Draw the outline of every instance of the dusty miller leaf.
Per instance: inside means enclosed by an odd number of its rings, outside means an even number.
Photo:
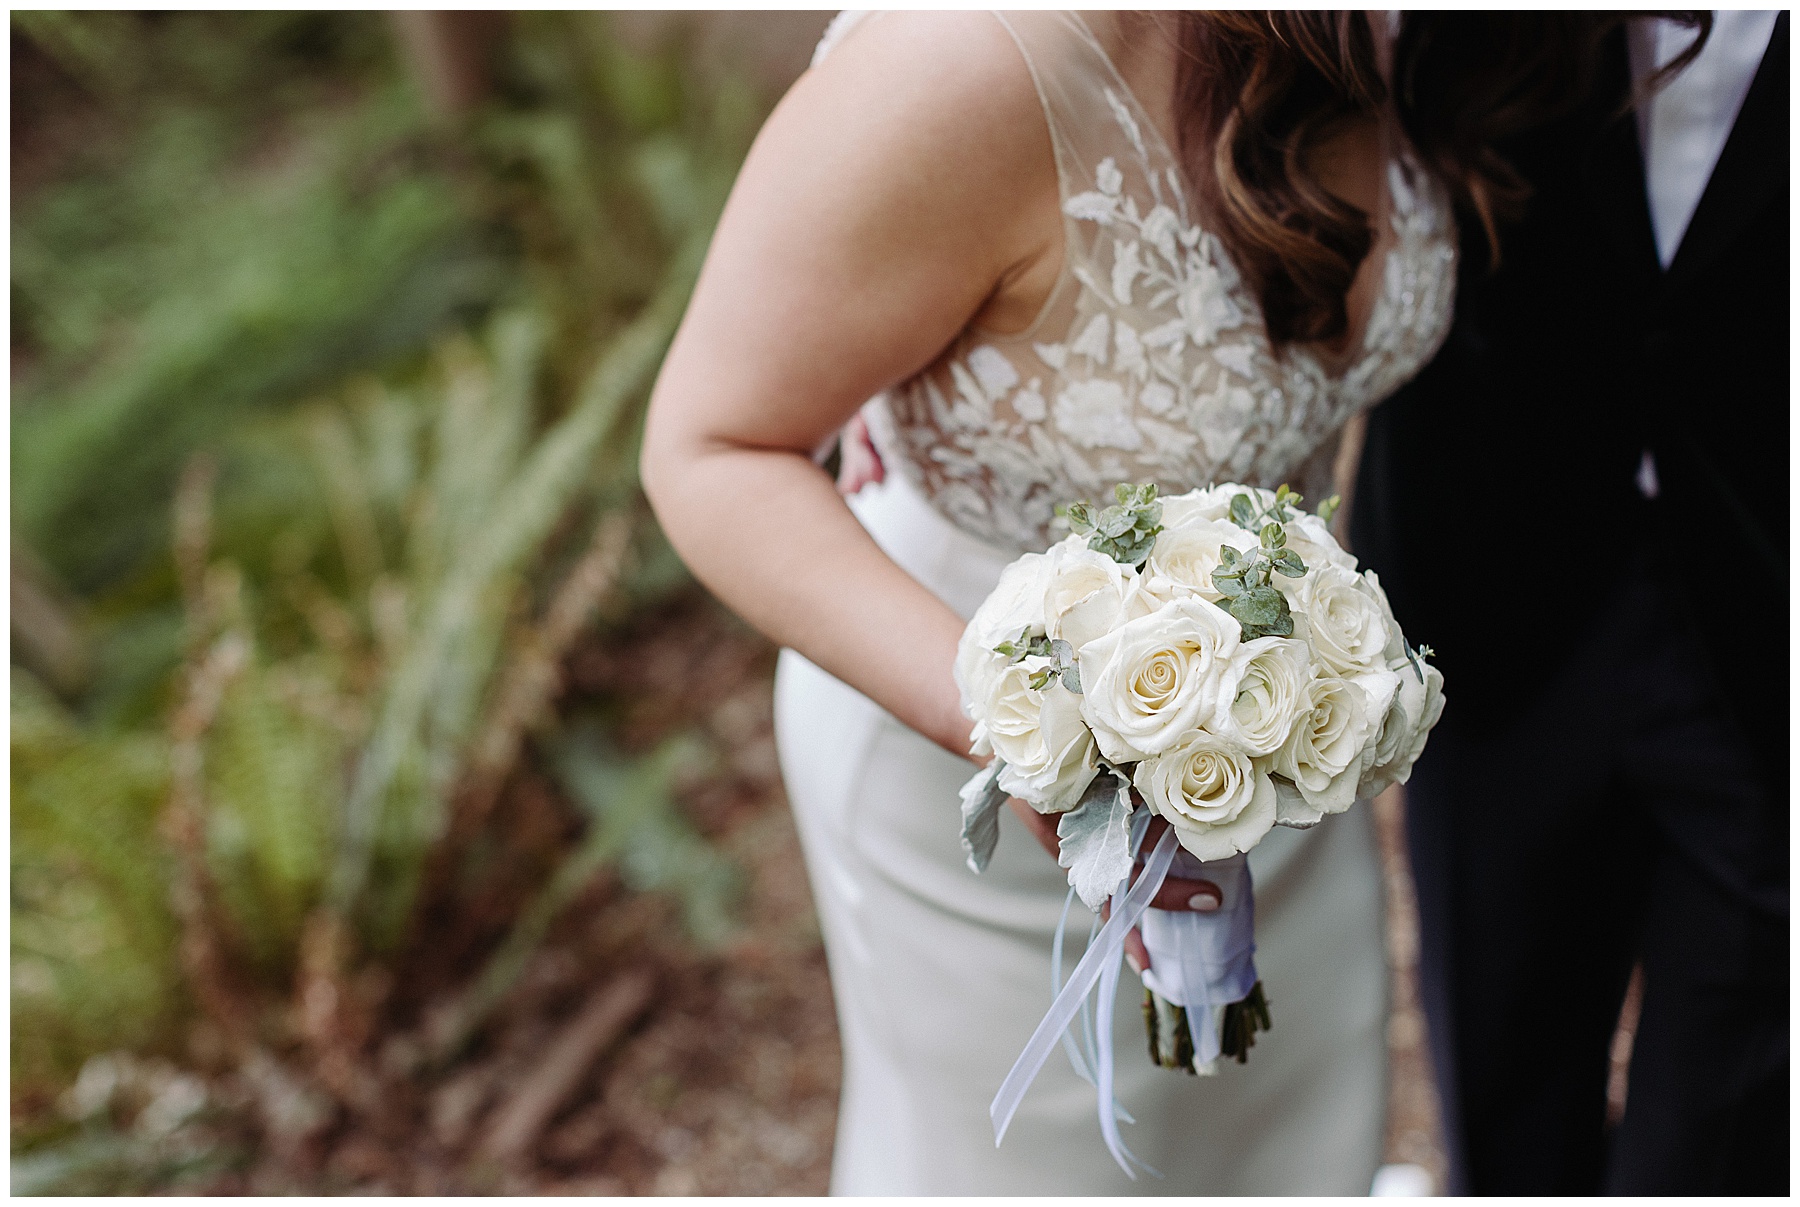
[[[1069,881],[1086,905],[1096,911],[1130,871],[1133,861],[1130,845],[1130,818],[1132,806],[1128,782],[1108,769],[1097,775],[1074,810],[1064,814],[1057,825],[1060,842],[1059,865],[1069,870]]]
[[[1005,763],[996,757],[987,767],[977,772],[960,790],[962,819],[961,839],[969,868],[978,874],[986,870],[997,845],[999,826],[999,810],[1008,794],[998,786],[998,777]]]

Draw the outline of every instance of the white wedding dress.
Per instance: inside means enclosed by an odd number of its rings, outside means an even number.
[[[776,732],[828,953],[846,1061],[831,1190],[841,1194],[1366,1194],[1380,1160],[1386,1091],[1382,880],[1368,810],[1356,808],[1306,832],[1278,829],[1250,854],[1257,899],[1257,960],[1275,1023],[1244,1064],[1203,1079],[1152,1067],[1146,1054],[1138,982],[1124,977],[1117,1009],[1118,1099],[1137,1121],[1122,1130],[1130,1148],[1166,1176],[1129,1182],[1102,1144],[1093,1090],[1054,1054],[996,1150],[987,1105],[1051,1001],[1050,945],[1067,889],[1064,874],[1005,810],[999,850],[981,877],[963,863],[958,790],[972,770],[791,650],[782,652],[776,683]],[[1217,240],[1195,225],[1173,155],[1086,25],[1069,13],[1000,14],[1032,71],[1053,140],[1065,209],[1065,268],[1041,315],[1020,335],[967,330],[931,370],[874,400],[865,411],[890,474],[851,505],[881,548],[965,618],[1016,555],[1048,546],[1057,502],[1106,496],[1115,482],[1155,480],[1168,493],[1222,481],[1296,485],[1315,501],[1329,492],[1339,432],[1350,417],[1384,397],[1428,361],[1449,328],[1456,254],[1448,198],[1403,150],[1391,157],[1376,249],[1385,272],[1358,354],[1336,375],[1303,350],[1273,355],[1258,309]],[[827,32],[819,57],[858,24],[848,13]],[[1069,967],[1088,924],[1077,904]]]

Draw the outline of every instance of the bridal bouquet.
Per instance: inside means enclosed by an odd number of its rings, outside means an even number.
[[[993,1104],[997,1142],[1026,1087],[1059,1039],[1102,1097],[1101,1125],[1123,1166],[1110,1087],[1110,1047],[1082,1058],[1064,1034],[1098,987],[1099,1035],[1110,1035],[1110,1009],[1125,933],[1139,923],[1152,965],[1144,975],[1150,1056],[1163,1066],[1211,1073],[1219,1056],[1240,1060],[1271,1019],[1253,964],[1253,896],[1245,855],[1276,825],[1306,828],[1407,778],[1443,708],[1442,675],[1426,661],[1430,649],[1409,647],[1374,572],[1362,572],[1328,531],[1335,498],[1313,514],[1302,511],[1300,495],[1230,484],[1159,499],[1155,485],[1119,485],[1112,507],[1075,503],[1061,509],[1072,534],[1042,554],[1027,554],[1010,565],[963,633],[954,670],[965,710],[975,723],[973,752],[994,757],[963,789],[963,841],[973,870],[985,869],[998,837],[998,810],[1009,795],[1060,818],[1061,860],[1075,895],[1094,911],[1110,900],[1110,914]],[[1147,910],[1171,870],[1218,883],[1225,897],[1215,914]],[[1169,824],[1153,851],[1141,850],[1152,815]]]

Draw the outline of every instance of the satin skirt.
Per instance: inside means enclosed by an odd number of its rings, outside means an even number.
[[[1386,995],[1381,874],[1369,809],[1361,805],[1306,832],[1277,828],[1250,854],[1257,904],[1257,962],[1275,1023],[1242,1064],[1226,1063],[1216,1077],[1194,1077],[1149,1065],[1142,1017],[1142,985],[1127,967],[1120,981],[1114,1028],[1118,1098],[1136,1121],[1121,1126],[1126,1145],[1165,1176],[1132,1181],[1114,1164],[1100,1136],[1095,1095],[1058,1049],[1028,1092],[1000,1148],[994,1144],[988,1104],[1051,1001],[1050,947],[1068,887],[1063,872],[1006,810],[993,864],[978,877],[963,863],[958,792],[973,767],[905,727],[868,699],[788,649],[780,655],[774,715],[782,764],[825,941],[844,1051],[844,1076],[831,1183],[833,1194],[1367,1194],[1380,1160],[1386,1098]],[[971,615],[1012,558],[957,531],[896,474],[885,485],[864,489],[852,507],[883,549],[961,615]],[[1092,917],[1077,900],[1071,912],[1066,967],[1073,969]]]

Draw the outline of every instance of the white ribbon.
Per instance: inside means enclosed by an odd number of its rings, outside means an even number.
[[[1111,916],[1063,986],[1000,1087],[989,1109],[998,1147],[1024,1095],[1088,997],[1097,986],[1103,991],[1098,1005],[1096,1091],[1102,1130],[1110,1151],[1127,1175],[1136,1178],[1131,1164],[1138,1163],[1119,1139],[1112,1090],[1112,1010],[1126,935],[1140,920],[1164,881],[1175,856],[1177,839],[1173,828],[1165,830],[1147,860],[1143,873],[1128,891],[1115,891]],[[1147,815],[1134,827],[1133,848],[1140,844]]]
[[[1141,921],[1140,932],[1150,957],[1150,968],[1143,975],[1144,984],[1166,1000],[1187,1009],[1189,1030],[1194,1041],[1196,1066],[1203,1066],[1221,1055],[1215,1009],[1244,999],[1256,984],[1253,891],[1247,857],[1241,853],[1224,860],[1201,862],[1185,851],[1179,853],[1169,874],[1188,879],[1204,879],[1218,886],[1223,896],[1219,910],[1206,912],[1151,910]]]

